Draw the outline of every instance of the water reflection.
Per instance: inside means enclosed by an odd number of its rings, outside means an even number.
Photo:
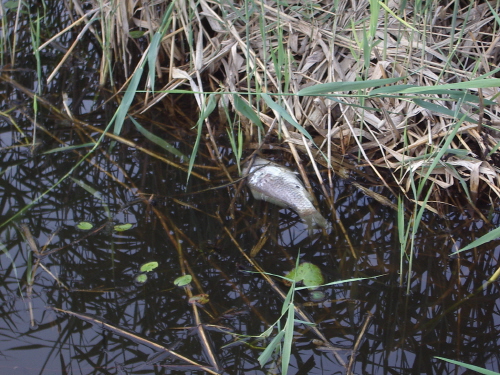
[[[297,300],[328,340],[339,347],[351,348],[357,339],[364,320],[370,315],[371,322],[361,340],[354,367],[355,372],[448,373],[454,368],[431,358],[438,355],[497,369],[498,305],[496,286],[492,284],[473,297],[466,299],[496,271],[498,250],[491,246],[455,259],[449,257],[455,242],[470,243],[472,231],[455,231],[460,225],[472,228],[477,236],[489,229],[452,213],[444,220],[426,213],[425,227],[418,232],[410,280],[410,293],[406,294],[406,275],[401,286],[399,270],[409,268],[408,259],[401,261],[396,226],[397,215],[391,209],[372,201],[341,180],[336,181],[337,209],[351,243],[336,227],[327,233],[318,232],[311,238],[295,212],[253,200],[244,189],[233,215],[227,214],[234,188],[206,190],[224,181],[205,182],[194,179],[189,183],[189,190],[206,192],[185,195],[185,174],[160,162],[141,160],[141,155],[128,153],[118,146],[115,167],[105,153],[97,153],[92,163],[105,166],[111,173],[105,173],[90,164],[83,164],[73,176],[57,186],[39,203],[14,222],[2,228],[3,255],[2,316],[4,338],[10,340],[1,350],[9,355],[4,365],[11,369],[23,362],[27,373],[55,373],[64,368],[83,373],[95,371],[105,373],[153,371],[164,373],[187,371],[187,364],[171,359],[149,360],[155,350],[77,318],[47,310],[48,306],[105,319],[115,326],[167,347],[175,346],[180,354],[207,366],[206,349],[195,330],[196,324],[185,291],[172,285],[175,278],[185,272],[194,275],[193,294],[208,293],[211,301],[198,311],[201,321],[239,334],[259,335],[279,316],[282,301],[260,275],[242,273],[241,268],[252,269],[235,244],[247,252],[251,251],[264,233],[265,239],[254,259],[265,271],[280,275],[293,268],[299,251],[301,260],[318,264],[329,281],[347,278],[385,275],[375,279],[326,288],[327,300],[320,303],[309,302],[307,293],[297,293]],[[6,218],[56,182],[74,160],[73,156],[28,158],[24,152],[10,153],[18,164],[3,176],[3,211]],[[230,373],[245,371],[263,372],[256,361],[261,343],[256,342],[223,348],[235,338],[222,330],[207,331],[221,368]],[[311,343],[316,335],[298,325],[292,363],[299,373],[343,372],[330,353],[316,349]],[[59,250],[43,257],[34,280],[31,297],[27,295],[29,272],[35,259],[16,225],[27,225],[40,248],[51,239],[45,251]],[[93,223],[97,229],[111,219],[115,223],[133,223],[133,229],[121,233],[103,229],[91,234],[77,230],[75,224],[83,220]],[[141,264],[152,259],[160,264],[144,286],[137,286],[133,279]],[[145,200],[126,205],[136,199],[154,193],[154,202]],[[30,327],[28,300],[32,305],[35,327]],[[77,184],[76,180],[93,187],[98,194]],[[343,357],[347,362],[351,351],[346,348]],[[329,209],[320,203],[323,213]]]

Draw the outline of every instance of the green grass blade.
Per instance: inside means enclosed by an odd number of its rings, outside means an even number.
[[[292,125],[298,130],[307,138],[314,143],[313,139],[309,132],[296,122],[286,110],[278,104],[274,102],[270,96],[262,92],[262,97],[270,108],[276,111],[281,117]]]
[[[262,354],[258,357],[258,361],[262,368],[263,367],[264,367],[267,362],[276,349],[280,344],[282,339],[285,334],[285,330],[282,330],[276,335],[266,348]]]
[[[459,101],[457,100],[462,100],[465,102],[475,103],[479,104],[481,101],[479,97],[475,95],[463,91],[447,90],[442,90],[448,92],[447,95],[448,95],[453,99]],[[483,105],[496,105],[497,103],[491,100],[483,98]]]
[[[295,318],[294,323],[297,324],[301,324],[306,326],[311,327],[317,326],[318,325],[312,322],[302,320],[298,319]]]
[[[264,128],[260,119],[258,116],[249,105],[236,94],[233,94],[234,104],[236,110],[246,117],[253,123],[257,125],[264,132]]]
[[[486,3],[490,9],[490,10],[492,13],[498,25],[499,27],[500,25],[500,17],[497,12],[491,5],[489,2],[486,2]]]
[[[147,139],[161,147],[167,151],[181,158],[188,158],[182,152],[178,150],[173,146],[161,138],[153,134],[139,124],[133,117],[129,117],[136,127],[139,132],[144,135]]]
[[[447,137],[444,143],[434,159],[433,160],[428,169],[428,170],[423,179],[425,181],[427,181],[432,173],[437,164],[440,162],[441,158],[446,152],[448,150],[451,143],[461,126],[466,116],[467,115],[463,115],[461,119],[456,123],[453,129]],[[418,198],[421,194],[424,185],[422,182],[419,187],[415,195],[415,199],[418,200]]]
[[[406,242],[406,238],[404,229],[405,227],[404,206],[403,199],[400,194],[399,196],[398,194],[398,211],[397,215],[398,231],[398,235],[400,244],[402,249],[403,249],[407,246],[405,246]]]
[[[286,375],[288,370],[289,365],[291,356],[291,349],[293,341],[295,323],[294,318],[295,312],[293,303],[288,304],[288,313],[286,323],[284,329],[285,332],[284,337],[282,355],[282,374]]]
[[[419,87],[421,86],[405,84],[400,84],[402,85],[397,85],[385,86],[374,89],[370,91],[369,96],[382,95],[384,94],[399,93],[406,89],[415,87]]]
[[[92,147],[93,147],[97,144],[93,142],[89,143],[81,144],[77,145],[65,146],[53,149],[43,152],[41,153],[44,154],[50,154],[60,152],[64,152],[73,150],[81,148]]]
[[[391,15],[404,25],[410,29],[414,30],[412,31],[418,32],[418,30],[414,27],[408,23],[403,19],[397,16],[384,2],[380,1],[379,2],[380,6],[381,6]],[[406,8],[401,8],[401,4],[399,8],[400,10]]]
[[[365,78],[371,63],[370,61],[371,59],[371,55],[372,47],[370,44],[369,36],[366,31],[366,27],[363,27],[363,31],[362,46],[363,55],[364,69],[363,78]]]
[[[377,276],[369,277],[355,278],[342,280],[331,282],[324,284],[318,286],[318,287],[322,287],[335,285],[350,282],[360,281],[363,280],[372,279],[384,276],[386,275],[379,275]],[[300,287],[296,287],[295,289],[296,291],[306,289],[310,289],[310,287],[306,286],[302,286]]]
[[[481,374],[488,375],[500,375],[500,373],[490,370],[485,369],[477,366],[468,364],[461,362],[437,356],[433,358],[435,358],[466,368],[470,370],[475,371]]]
[[[369,8],[370,15],[370,19],[369,34],[368,36],[370,40],[371,41],[374,37],[378,27],[378,23],[380,10],[380,4],[378,0],[370,0],[370,10]]]
[[[412,93],[428,93],[434,90],[439,89],[472,89],[481,88],[500,87],[500,78],[490,78],[486,79],[478,79],[474,80],[455,83],[431,86],[418,87],[408,88],[401,91],[401,93],[405,94]]]
[[[115,122],[113,132],[116,136],[120,134],[123,126],[124,120],[126,116],[137,91],[137,88],[140,82],[144,68],[142,64],[135,72],[124,95],[121,103],[117,110]]]
[[[295,290],[295,283],[292,279],[292,285],[289,290],[287,294],[283,303],[281,313],[282,317],[287,311],[289,305],[293,303],[293,299]]]
[[[321,84],[316,85],[304,88],[296,94],[300,96],[315,95],[321,95],[339,91],[355,91],[394,83],[404,79],[406,77],[397,77],[395,78],[389,78],[385,79],[371,80],[351,82],[336,82]]]
[[[112,218],[111,213],[109,208],[104,198],[102,193],[84,182],[84,181],[70,177],[76,184],[91,194],[96,198],[100,200],[107,215],[110,220]]]
[[[3,243],[4,242],[0,242],[0,249],[3,253],[11,262],[12,268],[16,279],[19,280],[19,278],[16,265],[14,260],[10,254],[8,249],[7,248]],[[22,296],[22,293],[21,294]]]
[[[203,126],[204,122],[213,111],[216,107],[216,103],[215,94],[213,93],[209,96],[207,104],[200,114],[200,116],[197,122],[197,135],[196,139],[190,159],[188,170],[188,175],[187,180],[188,182],[191,173],[199,146],[201,138]]]
[[[158,32],[154,34],[154,35],[151,41],[150,50],[150,54],[149,52],[147,57],[148,65],[148,80],[151,91],[154,92],[155,82],[156,65],[158,50],[158,46],[163,36],[164,35]]]
[[[444,114],[449,116],[453,118],[455,118],[457,114],[456,111],[450,109],[443,106],[428,102],[424,100],[418,99],[414,99],[414,103],[424,108],[434,112]],[[478,122],[474,120],[468,116],[466,116],[465,119],[466,121],[474,123]]]
[[[431,194],[433,189],[434,183],[432,183],[428,190],[426,195],[424,199],[417,212],[417,214],[413,223],[414,227],[413,232],[414,234],[417,233],[419,225],[420,225],[422,218],[423,215],[426,210],[426,206]],[[425,182],[428,179],[424,179]],[[424,184],[423,182],[422,185]]]
[[[429,89],[425,94],[448,96],[454,100],[463,100],[467,102],[477,103],[481,102],[478,96],[462,91],[445,89],[441,89]],[[402,93],[404,90],[417,87],[421,87],[414,85],[394,85],[392,86],[386,86],[374,89],[369,94],[369,96],[383,96],[389,94],[395,94]],[[496,102],[487,99],[483,99],[483,104],[488,105],[496,105]],[[445,97],[439,99],[442,100],[450,100]]]
[[[148,64],[148,80],[150,85],[151,91],[155,92],[154,91],[155,81],[155,76],[157,57],[159,49],[160,44],[162,39],[169,27],[172,19],[171,16],[175,2],[176,1],[172,1],[166,11],[163,17],[162,24],[158,31],[154,35],[152,39],[150,44],[150,48],[147,56]]]
[[[452,254],[456,254],[463,251],[469,250],[476,247],[484,244],[497,239],[500,237],[500,227],[497,228],[479,238],[468,245],[462,248],[454,253]]]
[[[144,70],[145,61],[142,61],[133,76],[116,113],[116,118],[113,132],[115,135],[119,135],[123,126],[124,120],[128,113],[128,111],[134,98]],[[162,36],[166,31],[171,21],[171,15],[175,1],[172,1],[169,6],[163,19],[163,24],[160,29],[160,31],[156,33],[151,42],[147,54],[147,59],[150,63],[150,70],[149,75],[153,74],[153,76],[149,83],[153,85],[154,79],[156,57],[158,52],[159,46]]]

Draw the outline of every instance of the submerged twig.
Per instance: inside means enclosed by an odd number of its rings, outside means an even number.
[[[166,353],[170,356],[194,366],[201,371],[205,371],[211,374],[219,374],[219,372],[198,363],[172,350],[149,339],[143,337],[134,332],[129,331],[118,327],[108,322],[104,319],[100,317],[87,314],[74,312],[53,307],[50,307],[52,310],[70,315],[87,322],[97,325],[101,328],[112,332],[122,337],[132,340],[132,341]]]
[[[360,345],[368,327],[371,320],[373,316],[369,311],[365,317],[361,330],[357,337],[353,348],[351,354],[347,368],[346,375],[351,375],[353,370],[354,365],[358,351]]]

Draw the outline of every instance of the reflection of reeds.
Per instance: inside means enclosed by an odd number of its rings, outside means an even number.
[[[35,319],[33,311],[32,296],[34,286],[37,273],[39,267],[43,269],[49,275],[61,286],[68,290],[68,289],[64,284],[60,282],[56,275],[49,271],[41,262],[41,258],[46,255],[45,251],[52,240],[56,236],[57,232],[52,233],[46,244],[40,249],[39,248],[29,228],[26,224],[20,224],[19,227],[20,232],[27,245],[26,283],[26,294],[31,327],[36,327]],[[35,260],[33,263],[33,257]]]
[[[124,329],[108,322],[104,319],[99,317],[70,311],[53,308],[56,311],[73,316],[81,320],[89,322],[103,329],[107,330],[138,344],[144,345],[158,351],[152,356],[150,358],[151,363],[165,359],[165,357],[171,357],[181,361],[182,365],[188,364],[194,370],[206,371],[211,374],[219,374],[220,372],[217,366],[213,366],[213,369],[200,364],[150,339],[144,337],[127,329]],[[199,329],[203,327],[198,327]]]

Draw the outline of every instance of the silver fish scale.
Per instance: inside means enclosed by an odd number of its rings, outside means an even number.
[[[328,223],[316,209],[312,203],[313,198],[306,189],[296,173],[284,167],[261,158],[256,158],[252,167],[251,167],[248,179],[248,185],[255,199],[268,201],[281,207],[290,208],[297,212],[302,219],[310,226],[318,225],[322,227],[327,227]],[[248,167],[245,167],[243,171],[244,175],[248,174]]]
[[[301,181],[297,178],[293,172],[271,165],[266,166],[261,166],[253,167],[251,176],[248,183],[251,189],[263,195],[255,198],[269,201],[283,207],[288,207],[292,208],[298,212],[316,211],[312,203],[312,198],[303,185]]]

